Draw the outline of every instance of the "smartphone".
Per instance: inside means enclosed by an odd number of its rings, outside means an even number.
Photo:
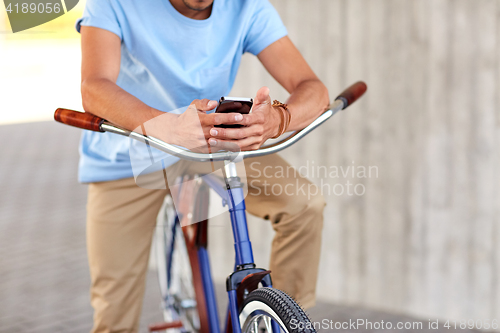
[[[225,97],[221,97],[218,105],[215,112],[218,113],[232,113],[230,112],[245,114],[249,114],[253,105],[253,98]],[[227,125],[217,125],[214,127],[233,128],[238,128],[244,126],[239,124],[229,124]]]

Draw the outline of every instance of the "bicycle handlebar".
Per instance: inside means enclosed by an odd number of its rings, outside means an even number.
[[[365,93],[367,87],[364,82],[357,82],[341,93],[329,107],[329,109],[318,117],[313,122],[303,129],[295,132],[291,135],[280,141],[259,149],[251,151],[236,152],[226,151],[206,154],[193,152],[165,142],[153,137],[144,135],[124,129],[112,124],[101,118],[91,114],[60,108],[57,109],[54,114],[54,119],[59,122],[84,129],[101,132],[109,132],[133,138],[169,154],[185,159],[198,162],[231,160],[262,156],[278,152],[292,145],[323,123],[337,112],[344,109],[353,103]]]
[[[365,93],[367,89],[367,85],[363,82],[362,81],[358,81],[349,87],[340,94],[335,100],[341,100],[345,103],[343,109],[347,108],[347,107],[353,103]]]
[[[89,113],[85,113],[61,108],[58,108],[54,114],[54,119],[59,122],[72,126],[88,130],[99,132],[104,132],[101,127],[105,120],[99,117]]]

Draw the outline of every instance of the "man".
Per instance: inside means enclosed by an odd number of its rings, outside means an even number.
[[[312,71],[290,40],[278,14],[267,0],[88,0],[84,16],[78,23],[82,40],[82,82],[81,87],[84,109],[132,131],[152,119],[159,119],[149,134],[170,143],[188,147],[201,147],[208,144],[215,150],[229,144],[237,145],[243,150],[258,149],[266,140],[282,133],[304,128],[325,110],[329,101],[327,90]],[[88,250],[91,278],[91,301],[95,311],[93,332],[137,332],[150,245],[157,214],[167,190],[141,188],[134,182],[129,153],[130,139],[107,133],[83,132],[80,149],[79,180],[89,184],[87,228]],[[322,196],[298,191],[290,196],[281,196],[250,186],[247,201],[248,212],[271,221],[276,233],[272,246],[271,267],[274,286],[291,294],[305,307],[314,306],[324,204]],[[255,94],[253,110],[249,115],[209,113],[217,104],[217,98],[228,94],[234,81],[243,52],[254,54],[274,78],[291,94],[286,106],[279,104],[272,106],[268,88],[262,87]],[[269,174],[261,171],[267,166],[287,168],[288,164],[276,154],[255,160],[252,168],[246,167],[247,179],[262,180]],[[310,188],[309,181],[296,174],[266,179],[268,186],[277,184],[290,190],[290,186]],[[219,128],[217,124],[242,124],[242,128]],[[187,111],[181,114],[167,113],[190,104]],[[201,125],[202,135],[193,135]]]

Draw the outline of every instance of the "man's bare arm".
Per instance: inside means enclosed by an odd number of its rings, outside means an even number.
[[[288,37],[284,37],[269,46],[258,54],[258,58],[271,75],[291,94],[287,102],[292,118],[287,131],[293,131],[302,129],[308,125],[322,113],[329,106],[329,98],[327,89],[314,73]],[[261,87],[256,94],[251,114],[243,115],[243,119],[240,123],[246,127],[237,129],[225,128],[219,129],[214,128],[210,132],[211,137],[209,141],[212,146],[222,147],[229,143],[236,144],[243,150],[252,150],[257,149],[268,139],[277,136],[281,120],[279,112],[272,107],[268,87]]]
[[[95,27],[81,26],[82,65],[81,72],[82,77],[81,88],[83,106],[85,111],[106,119],[115,124],[131,130],[136,128],[145,122],[161,114],[162,112],[148,106],[115,84],[120,71],[121,41],[117,35],[109,31]]]
[[[215,108],[218,102],[205,99],[193,101],[187,111],[180,115],[171,114],[152,108],[121,88],[116,83],[120,70],[121,48],[121,41],[119,37],[110,31],[94,27],[82,26],[81,31],[82,57],[82,76],[81,89],[84,111],[94,114],[129,130],[134,130],[146,122],[154,118],[157,120],[148,124],[149,134],[169,143],[178,144],[191,149],[206,146],[210,128],[216,125],[235,122],[241,120],[242,116],[234,113],[220,114],[208,114],[204,112]]]
[[[298,50],[288,37],[283,37],[269,46],[257,55],[259,59],[269,73],[291,94],[287,102],[288,107],[292,114],[292,120],[288,130],[300,130],[308,125],[322,113],[329,104],[328,90],[324,85],[317,77]]]

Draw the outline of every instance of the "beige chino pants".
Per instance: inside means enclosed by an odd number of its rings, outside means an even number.
[[[91,303],[94,309],[94,327],[92,332],[137,332],[145,287],[145,280],[151,243],[158,212],[168,191],[140,188],[132,178],[89,184],[87,211],[87,243],[91,280]],[[312,307],[315,303],[315,292],[319,262],[323,219],[324,200],[317,190],[309,191],[313,185],[297,172],[280,174],[276,177],[276,170],[290,170],[291,166],[276,154],[258,158],[244,160],[248,187],[246,202],[247,210],[252,214],[270,221],[276,233],[273,240],[270,267],[274,287],[284,290],[298,300],[303,307]],[[174,170],[187,169],[181,164],[189,162],[181,161],[168,169]],[[286,194],[274,195],[280,189],[286,189]]]

